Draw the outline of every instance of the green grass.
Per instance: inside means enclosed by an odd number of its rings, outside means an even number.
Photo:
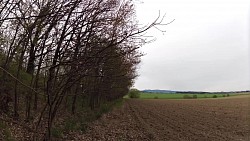
[[[171,94],[167,94],[153,93],[140,93],[140,99],[183,99],[184,95],[189,95],[187,96],[193,97],[193,95],[197,95],[198,100],[199,99],[204,98],[213,98],[214,95],[216,95],[218,99],[219,98],[222,98],[223,96],[224,95],[224,97],[227,97],[226,94],[174,94],[175,93]],[[229,94],[229,96],[234,96],[237,94]],[[127,94],[124,98],[128,98]]]
[[[55,128],[55,127],[51,129],[51,133],[53,137],[58,138],[62,137],[62,129],[58,128]]]
[[[15,140],[11,135],[11,133],[9,129],[6,124],[2,121],[0,121],[0,130],[3,131],[3,137],[2,138],[6,141],[15,141]]]
[[[110,111],[114,108],[116,107],[119,108],[123,105],[124,101],[124,99],[120,98],[122,99],[113,100],[115,101],[109,102],[101,103],[100,107],[93,110],[92,110],[88,107],[83,107],[86,109],[78,109],[78,112],[75,113],[78,114],[74,117],[70,117],[65,120],[63,127],[60,127],[63,129],[56,128],[53,131],[54,138],[55,137],[60,137],[62,133],[63,132],[67,132],[65,133],[72,131],[80,131],[85,132],[88,127],[88,124],[99,118],[104,114]],[[80,105],[79,107],[81,107]]]

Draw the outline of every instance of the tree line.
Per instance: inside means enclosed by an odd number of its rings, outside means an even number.
[[[70,111],[73,116],[78,108],[76,102],[80,99],[87,101],[87,105],[92,109],[98,108],[103,101],[112,101],[120,98],[127,94],[137,75],[136,69],[142,55],[138,50],[146,41],[143,35],[150,28],[160,24],[161,20],[158,18],[150,24],[143,27],[139,27],[135,15],[135,11],[133,2],[129,0],[76,0],[72,1],[66,0],[0,0],[0,92],[0,111],[3,113],[14,113],[11,115],[16,120],[24,120],[27,122],[35,122],[35,127],[36,131],[43,126],[47,129],[43,139],[47,140],[51,140],[51,130],[58,111],[66,105],[70,105]],[[41,125],[41,121],[46,121],[46,125]],[[26,113],[23,115],[19,113]]]

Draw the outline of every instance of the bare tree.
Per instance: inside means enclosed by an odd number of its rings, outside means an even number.
[[[134,77],[137,77],[136,69],[142,55],[138,50],[146,41],[143,35],[147,30],[161,24],[160,16],[148,26],[143,27],[139,27],[135,20],[135,11],[132,1],[124,0],[77,0],[73,1],[63,0],[46,0],[42,1],[38,0],[26,0],[25,2],[20,0],[2,0],[0,8],[0,43],[1,51],[4,61],[0,62],[3,70],[0,74],[1,79],[0,96],[8,90],[10,99],[14,98],[14,117],[30,122],[32,116],[35,116],[36,122],[36,132],[41,128],[47,128],[44,138],[46,140],[51,140],[51,129],[59,111],[68,104],[69,99],[73,99],[70,104],[71,108],[70,113],[75,114],[78,109],[78,99],[88,101],[88,105],[93,109],[98,108],[103,101],[112,101],[121,98],[126,95],[129,89],[133,84]],[[21,104],[25,103],[25,117],[19,117],[18,100]],[[13,82],[14,84],[14,93],[7,87]],[[14,65],[17,69],[11,70]],[[46,126],[40,123],[46,123]]]

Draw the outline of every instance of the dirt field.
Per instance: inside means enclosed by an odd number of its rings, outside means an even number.
[[[76,137],[74,140],[112,140],[116,141],[123,140],[136,140],[149,141],[153,140],[166,141],[250,141],[249,134],[250,130],[250,114],[249,116],[250,109],[249,104],[250,100],[250,96],[242,96],[238,97],[219,99],[180,100],[127,100],[121,109],[116,109],[111,113],[105,115],[99,120],[95,122],[87,132],[87,133]]]

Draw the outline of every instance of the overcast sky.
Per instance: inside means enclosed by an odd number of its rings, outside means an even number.
[[[140,76],[135,80],[135,87],[141,90],[146,89],[158,89],[181,90],[206,91],[223,91],[246,90],[250,90],[250,51],[249,47],[250,33],[250,0],[140,0],[136,2],[137,18],[140,24],[147,24],[154,20],[158,15],[159,9],[162,15],[166,14],[165,18],[163,23],[167,23],[175,19],[174,22],[166,26],[159,26],[159,28],[166,31],[164,34],[153,28],[146,34],[154,36],[157,40],[152,43],[144,45],[141,50],[145,55],[142,59],[138,72]]]

